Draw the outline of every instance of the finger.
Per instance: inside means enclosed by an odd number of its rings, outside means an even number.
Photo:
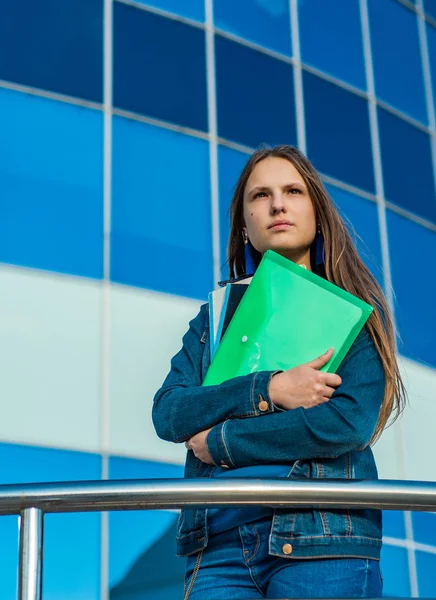
[[[322,392],[323,399],[324,398],[331,399],[331,398],[333,394],[336,390],[333,388],[326,386]]]
[[[331,358],[333,354],[333,348],[330,348],[329,350],[319,357],[314,360],[307,363],[306,364],[311,367],[315,369],[319,369],[321,368],[328,363]]]
[[[335,374],[326,373],[324,374],[323,375],[325,384],[331,387],[338,387],[342,384],[342,380],[340,376]]]

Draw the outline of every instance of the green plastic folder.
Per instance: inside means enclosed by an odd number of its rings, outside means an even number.
[[[215,385],[238,376],[265,370],[286,370],[311,361],[326,352],[331,346],[335,349],[330,361],[321,370],[328,372],[336,371],[373,310],[371,306],[332,283],[274,252],[267,250],[220,343],[202,385]]]

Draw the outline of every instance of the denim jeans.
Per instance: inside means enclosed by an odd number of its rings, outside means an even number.
[[[202,556],[194,555],[188,557],[185,582],[185,598],[192,600],[210,600],[300,598],[378,598],[382,596],[382,580],[379,561],[359,558],[345,558],[302,560],[295,560],[268,555],[268,542],[271,525],[271,518],[264,519],[212,536]]]

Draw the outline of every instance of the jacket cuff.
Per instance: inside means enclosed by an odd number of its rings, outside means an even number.
[[[279,370],[275,371],[262,371],[255,373],[252,384],[251,391],[251,399],[253,410],[253,416],[258,416],[274,412],[277,410],[270,397],[269,392],[270,381],[275,374],[282,372]]]
[[[236,467],[232,458],[226,437],[226,428],[229,422],[228,420],[213,427],[208,434],[206,440],[206,444],[209,452],[215,465],[225,468],[232,468]]]

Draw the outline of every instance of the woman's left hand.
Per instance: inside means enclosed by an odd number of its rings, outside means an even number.
[[[213,465],[214,463],[210,454],[207,447],[206,441],[208,433],[210,432],[212,428],[210,428],[201,432],[200,432],[189,439],[185,444],[186,448],[193,451],[195,456],[200,460],[206,464]]]

